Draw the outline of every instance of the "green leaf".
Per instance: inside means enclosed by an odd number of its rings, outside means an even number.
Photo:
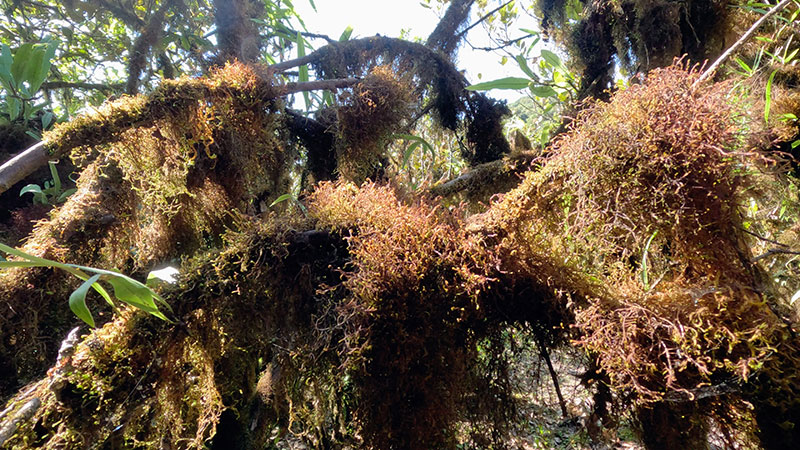
[[[91,314],[86,304],[85,299],[89,289],[100,279],[100,275],[96,274],[88,279],[71,294],[69,300],[69,305],[73,313],[93,328],[95,327],[95,323]]]
[[[21,104],[17,98],[11,97],[6,97],[7,106],[7,111],[10,121],[14,121],[19,117],[21,110]]]
[[[768,122],[769,118],[771,103],[771,93],[772,83],[775,76],[778,70],[774,70],[771,74],[766,85],[765,94],[765,107],[764,114],[765,122]]]
[[[309,0],[310,5],[311,5],[313,10],[316,12],[317,12],[317,10],[314,0]]]
[[[649,238],[646,244],[642,255],[641,266],[641,275],[643,284],[646,291],[650,290],[648,268],[648,255],[650,246],[653,240],[658,233],[657,229]]]
[[[298,58],[305,57],[305,43],[303,38],[300,32],[297,32],[296,39]],[[309,81],[308,67],[307,64],[302,64],[298,69],[298,80],[301,82],[305,82]],[[305,103],[305,106],[307,110],[311,108],[311,103],[310,98],[308,92],[304,91],[303,95]]]
[[[65,201],[68,197],[77,191],[77,188],[72,188],[64,191],[60,194],[56,200],[56,203],[60,203]]]
[[[154,300],[153,291],[145,285],[137,281],[120,274],[108,278],[108,283],[111,284],[114,290],[114,294],[117,299],[160,318],[167,320],[165,316],[159,312]]]
[[[562,64],[561,59],[554,53],[548,50],[544,49],[541,52],[541,57],[551,66],[555,68],[564,68]]]
[[[290,199],[294,197],[292,194],[287,193],[280,196],[269,205],[271,207],[277,204]]]
[[[407,163],[414,151],[415,150],[420,146],[420,142],[416,141],[418,142],[414,142],[405,149],[403,156],[403,160],[401,165],[401,169],[406,167]]]
[[[545,98],[550,97],[557,97],[558,94],[552,87],[544,85],[539,86],[531,86],[530,91],[537,97]]]
[[[733,59],[739,64],[739,65],[748,75],[752,75],[753,71],[744,61],[737,57]]]
[[[538,80],[537,76],[528,66],[526,58],[522,55],[517,55],[515,58],[521,70],[529,77],[534,80]]]
[[[340,36],[338,40],[340,41],[338,42],[344,42],[349,40],[351,36],[353,31],[353,27],[348,25]]]
[[[47,130],[51,123],[52,125],[54,118],[55,120],[55,115],[51,112],[48,111],[43,115],[41,119],[42,127],[43,130]]]
[[[14,53],[14,59],[11,68],[11,72],[18,87],[25,80],[24,76],[27,68],[30,61],[31,53],[33,50],[33,44],[27,43],[20,46]]]
[[[22,196],[27,193],[33,193],[34,195],[39,194],[43,194],[42,189],[39,185],[35,184],[29,184],[27,185],[21,189],[19,196]]]
[[[28,78],[31,92],[34,93],[38,91],[42,84],[48,77],[51,65],[51,61],[55,54],[58,45],[58,41],[52,41],[47,44],[45,48],[41,50],[41,59],[38,64],[33,65],[34,69],[30,74]]]
[[[784,63],[782,64],[788,64],[792,62],[800,49],[800,48],[795,48],[789,55],[784,57],[782,62]]]
[[[503,89],[518,90],[527,88],[531,80],[526,78],[512,77],[508,77],[500,79],[476,84],[466,87],[467,90],[474,91],[479,91],[495,89]]]

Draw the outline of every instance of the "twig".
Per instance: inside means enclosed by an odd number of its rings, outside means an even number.
[[[41,405],[41,401],[38,397],[34,397],[22,406],[16,414],[4,425],[0,429],[0,445],[3,445],[16,431],[20,423],[29,420],[34,415]]]
[[[771,243],[777,245],[781,247],[788,247],[787,245],[779,242],[762,236],[752,231],[748,230],[744,228],[741,228],[741,230],[748,234],[752,235],[760,240]]]
[[[777,248],[773,248],[768,250],[764,253],[753,258],[751,262],[756,262],[768,256],[775,254],[785,254],[800,255],[800,251],[796,251],[787,249]]]
[[[692,89],[694,89],[700,84],[708,79],[716,70],[731,54],[737,50],[755,33],[762,23],[794,1],[795,0],[783,0],[772,8],[751,26],[742,36],[739,40],[738,40],[721,55],[693,84]]]
[[[514,1],[515,0],[510,0],[505,3],[494,9],[480,18],[480,19],[472,24],[462,31],[456,36],[459,38],[463,36],[473,28],[479,24],[498,11]]]

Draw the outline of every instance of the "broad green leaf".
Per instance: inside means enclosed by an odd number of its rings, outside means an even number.
[[[39,185],[33,184],[29,184],[27,185],[21,189],[19,196],[22,196],[27,193],[39,194],[43,194],[42,189]]]
[[[351,36],[353,31],[353,27],[348,25],[339,38],[339,42],[344,42],[349,40]]]
[[[24,76],[30,60],[31,53],[33,50],[33,44],[27,43],[20,46],[14,53],[14,60],[11,66],[12,75],[18,86],[25,80]]]
[[[38,91],[44,81],[47,79],[51,65],[51,61],[55,54],[58,44],[57,40],[48,43],[42,52],[41,62],[35,66],[36,70],[31,75],[28,79],[31,91],[34,93]]]
[[[107,282],[113,286],[115,297],[121,301],[165,320],[167,319],[158,310],[155,304],[152,290],[146,286],[126,276],[119,275],[108,278]]]
[[[92,327],[95,328],[95,323],[85,301],[86,296],[90,287],[99,281],[100,275],[98,274],[91,277],[87,280],[70,295],[69,301],[69,305],[74,314]]]
[[[415,150],[420,146],[420,142],[416,141],[411,144],[405,149],[401,166],[401,169],[406,167],[407,163],[414,151]]]
[[[479,91],[495,89],[502,89],[519,90],[528,87],[530,80],[526,78],[512,77],[508,77],[500,79],[476,84],[466,87],[467,90],[474,91]]]
[[[538,86],[530,86],[530,90],[535,96],[544,98],[549,97],[556,97],[558,94],[552,87],[544,85]]]
[[[43,130],[47,130],[47,129],[52,123],[55,118],[55,115],[51,112],[47,111],[49,112],[45,112],[41,119],[42,127]]]
[[[541,52],[541,57],[551,66],[555,68],[563,68],[561,60],[556,54],[548,50],[544,49]]]
[[[8,116],[10,121],[16,120],[20,115],[21,109],[21,105],[20,101],[16,98],[12,97],[6,97],[7,109]]]

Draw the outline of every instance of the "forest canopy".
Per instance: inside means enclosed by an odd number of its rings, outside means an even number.
[[[800,3],[702,0],[424,0],[441,18],[428,37],[359,36],[356,28],[331,37],[309,29],[289,0],[17,0],[0,2],[0,303],[0,447],[9,448],[609,448],[620,444],[652,448],[792,448],[800,439],[800,266],[798,162],[800,143]],[[516,76],[470,84],[456,61],[478,29]],[[527,98],[510,106],[491,97],[493,89],[521,89]],[[535,17],[537,28],[519,28],[521,17]]]

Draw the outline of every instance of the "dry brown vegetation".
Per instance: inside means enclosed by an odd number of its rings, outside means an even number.
[[[427,99],[443,128],[460,130],[468,138],[464,156],[473,164],[496,159],[509,151],[502,133],[503,105],[463,90],[464,80],[444,56],[423,46],[383,37],[327,45],[314,62],[321,77],[363,76],[339,97],[340,106],[314,119],[287,114],[271,72],[233,62],[203,78],[168,81],[148,96],[122,98],[47,135],[52,150],[70,153],[81,172],[77,192],[36,225],[21,247],[28,253],[61,261],[118,269],[140,276],[163,263],[181,264],[180,282],[159,289],[174,311],[167,323],[133,310],[110,313],[52,367],[60,341],[74,323],[63,301],[76,285],[51,269],[16,269],[0,272],[0,294],[10,313],[0,316],[0,394],[11,417],[35,399],[41,404],[6,443],[9,448],[265,448],[290,437],[319,448],[409,448],[505,448],[517,413],[512,369],[520,352],[513,333],[527,336],[550,366],[548,352],[568,349],[584,371],[577,376],[593,399],[586,425],[593,444],[607,443],[625,418],[649,448],[705,448],[711,436],[729,448],[787,448],[800,439],[800,342],[797,337],[797,313],[786,299],[800,287],[796,281],[779,284],[770,264],[785,264],[797,245],[798,192],[777,149],[797,136],[796,124],[764,120],[751,106],[764,96],[759,87],[725,82],[695,85],[697,68],[681,63],[657,70],[606,100],[592,100],[508,193],[494,196],[481,213],[470,214],[468,205],[450,206],[440,198],[412,192],[382,174],[388,135],[413,121]],[[784,82],[776,89],[775,114],[800,114],[795,85]],[[293,175],[304,190],[299,198],[265,211],[261,206],[288,191]],[[294,174],[301,144],[310,173]]]

